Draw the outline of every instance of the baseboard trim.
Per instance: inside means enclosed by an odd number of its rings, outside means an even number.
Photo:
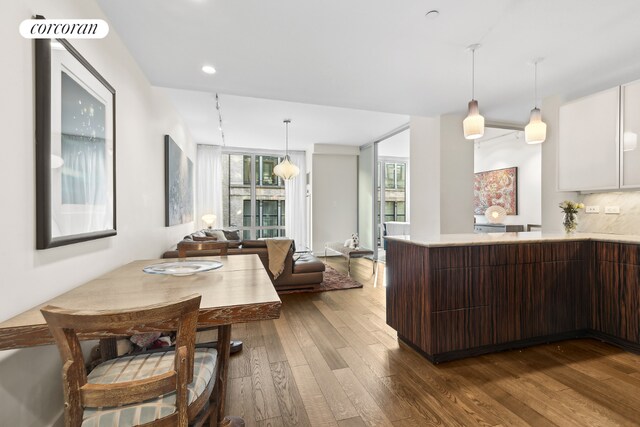
[[[588,337],[616,346],[625,350],[636,354],[640,354],[640,344],[636,343],[613,336],[605,333],[593,330],[589,330],[587,333]]]
[[[61,409],[57,415],[53,418],[53,422],[49,424],[49,427],[63,427],[64,425],[64,409]]]
[[[640,344],[625,340],[602,332],[587,329],[575,331],[538,337],[494,345],[490,345],[461,350],[432,354],[426,352],[398,333],[398,340],[402,343],[413,349],[434,364],[487,354],[519,349],[536,345],[545,344],[560,341],[582,338],[589,338],[598,340],[618,347],[622,349],[636,354],[640,354]]]

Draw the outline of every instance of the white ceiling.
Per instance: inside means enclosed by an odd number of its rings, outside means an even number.
[[[410,158],[410,130],[408,129],[382,141],[378,145],[378,157],[391,157]]]
[[[606,2],[599,0],[448,0],[327,0],[321,1],[265,0],[97,0],[152,83],[156,86],[401,114],[432,115],[455,112],[463,113],[470,98],[471,56],[465,47],[473,43],[483,43],[476,55],[476,95],[482,112],[488,120],[526,122],[533,102],[533,67],[527,63],[537,57],[545,57],[539,68],[539,96],[558,94],[574,97],[640,78],[640,0],[620,0]],[[202,74],[201,67],[206,63],[216,66],[217,72],[214,76]],[[433,21],[423,17],[429,9],[438,9],[441,15]],[[231,111],[225,114],[231,120],[246,121]]]
[[[219,95],[226,145],[231,147],[277,149],[285,150],[285,126],[283,121],[286,117],[292,120],[289,126],[289,148],[293,150],[307,150],[314,144],[361,145],[372,142],[391,130],[399,128],[408,122],[408,116],[350,109],[228,95]],[[184,117],[195,141],[199,143],[222,145],[214,94],[204,92],[162,88]]]
[[[501,139],[506,136],[512,136],[513,138],[524,138],[524,134],[523,130],[518,130],[508,129],[493,127],[485,127],[485,131],[482,137],[473,141],[477,145],[494,141]],[[525,143],[523,139],[522,142]]]

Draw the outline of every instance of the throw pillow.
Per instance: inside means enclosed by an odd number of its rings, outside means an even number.
[[[238,230],[222,230],[223,234],[224,234],[226,239],[229,240],[241,240],[239,236],[239,234]]]

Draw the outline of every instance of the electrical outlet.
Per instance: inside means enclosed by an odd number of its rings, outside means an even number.
[[[599,213],[600,211],[600,207],[598,206],[586,206],[586,210],[585,208],[586,213]]]
[[[618,206],[605,206],[605,214],[620,214],[620,207]]]

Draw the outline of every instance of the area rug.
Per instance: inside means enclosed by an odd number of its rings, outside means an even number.
[[[295,290],[286,290],[278,291],[279,295],[298,293],[312,293],[341,290],[346,289],[361,288],[364,286],[345,274],[339,272],[330,266],[326,266],[326,270],[324,271],[323,282],[312,288]]]

